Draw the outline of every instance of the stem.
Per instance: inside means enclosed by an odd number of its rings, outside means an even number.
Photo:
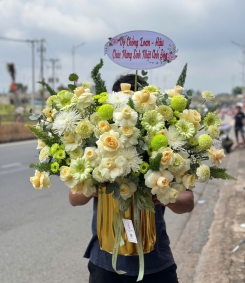
[[[197,109],[201,107],[206,101],[205,98],[202,103],[197,106]]]
[[[136,69],[135,77],[135,81],[134,92],[138,91],[137,90],[137,80],[138,72]]]

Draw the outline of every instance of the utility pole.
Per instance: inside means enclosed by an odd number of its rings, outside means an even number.
[[[52,71],[52,87],[55,91],[55,80],[56,82],[55,70],[56,66],[54,65],[60,60],[58,59],[51,59],[53,58],[49,59],[49,62],[50,60],[52,67],[51,65]]]
[[[242,94],[245,95],[245,45],[243,44],[242,44],[232,41],[233,44],[241,48],[242,48],[243,57],[242,60],[242,64],[241,62],[242,66]]]
[[[41,39],[40,42],[40,47],[38,48],[38,52],[40,52],[40,80],[43,81],[44,81],[44,71],[43,73],[44,67],[43,68],[44,62],[44,53],[46,50],[46,48],[44,46],[45,39]],[[41,90],[40,92],[42,103],[42,108],[44,108],[44,90],[43,86],[41,86]]]
[[[31,102],[32,107],[33,111],[35,107],[34,99],[35,101],[35,43],[40,42],[37,40],[32,40],[26,39],[28,40],[17,39],[2,37],[0,37],[0,40],[10,41],[19,42],[31,43],[32,49],[32,85]]]

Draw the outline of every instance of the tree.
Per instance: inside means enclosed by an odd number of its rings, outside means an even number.
[[[233,95],[237,95],[242,94],[242,87],[236,86],[238,87],[236,87],[232,89],[232,93]]]

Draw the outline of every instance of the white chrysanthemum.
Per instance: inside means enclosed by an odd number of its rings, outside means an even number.
[[[132,195],[137,189],[136,185],[132,182],[129,182],[128,178],[120,177],[116,179],[117,184],[118,182],[120,192],[120,196],[125,200],[131,197]]]
[[[102,120],[98,114],[99,113],[95,112],[90,116],[90,120],[91,124],[96,125]]]
[[[89,178],[83,182],[79,183],[74,187],[71,190],[73,194],[82,194],[86,196],[86,197],[90,197],[92,194],[96,192],[96,189],[91,178]]]
[[[82,82],[82,87],[86,90],[87,89],[91,89],[91,85],[90,82]]]
[[[124,171],[124,167],[126,162],[126,159],[122,156],[115,156],[111,158],[103,158],[99,166],[99,169],[101,173],[102,177],[111,182],[115,181],[116,178],[125,175]]]
[[[72,177],[80,182],[82,182],[89,178],[90,174],[91,170],[92,172],[92,167],[90,163],[86,158],[82,157],[83,158],[78,158],[75,160],[71,160],[71,166],[70,164],[71,173]]]
[[[124,106],[114,110],[113,115],[113,119],[115,123],[115,125],[122,126],[135,126],[137,122],[138,114],[137,112],[133,110],[130,106],[126,105]]]
[[[66,131],[61,139],[62,143],[63,142],[66,151],[72,151],[76,149],[82,143],[82,139],[80,135],[73,133],[67,132]]]
[[[96,147],[86,147],[84,152],[84,156],[88,161],[89,159],[89,161],[93,167],[96,167],[100,162],[100,158],[98,154],[97,149]]]
[[[80,122],[81,118],[80,114],[75,110],[71,110],[69,111],[63,111],[58,114],[53,124],[53,126],[52,128],[54,132],[60,136],[65,132],[68,132],[75,133],[75,129],[78,123]]]
[[[211,102],[214,101],[215,97],[213,93],[209,91],[204,91],[202,92],[202,96],[207,102]]]
[[[78,180],[77,180],[71,175],[71,171],[70,167],[66,166],[62,166],[60,169],[60,179],[65,182],[66,186],[68,186],[70,188],[74,187],[78,182]]]
[[[119,127],[119,131],[121,135],[120,139],[122,142],[124,146],[124,148],[127,148],[138,144],[138,138],[140,134],[140,130],[138,128],[130,126],[125,126],[120,128]]]
[[[124,172],[123,176],[124,176],[130,173],[131,171],[135,172],[139,171],[140,165],[143,161],[142,159],[137,152],[136,148],[132,146],[132,147],[127,148],[121,150],[117,153],[122,156],[126,159],[126,162],[124,166]]]
[[[218,127],[214,125],[210,125],[208,128],[209,133],[211,138],[214,139],[218,139],[220,135],[220,132]]]
[[[203,165],[199,165],[201,166],[197,168],[196,173],[198,177],[198,181],[202,182],[202,183],[207,181],[210,177],[210,167],[208,165],[204,164],[201,164]]]
[[[173,173],[174,173],[182,169],[185,164],[184,159],[180,154],[176,153],[174,153],[173,157],[173,161],[172,165],[171,165],[167,168]]]
[[[42,164],[43,161],[44,163],[45,161],[49,156],[49,149],[51,149],[47,146],[45,146],[40,152],[39,156],[39,160]]]
[[[165,134],[168,140],[168,144],[169,144],[171,148],[176,150],[181,148],[182,147],[186,144],[186,140],[181,136],[180,135],[177,131],[174,126],[170,126],[165,132]]]
[[[101,172],[99,166],[98,166],[96,167],[95,167],[92,173],[94,179],[99,182],[102,183],[106,182],[107,181],[108,181],[106,178],[101,175]]]
[[[106,103],[113,105],[114,108],[117,108],[122,106],[123,105],[127,104],[130,97],[130,96],[122,92],[112,92],[107,94],[108,96]]]

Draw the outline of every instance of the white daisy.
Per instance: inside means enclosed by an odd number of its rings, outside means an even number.
[[[127,104],[128,101],[130,96],[122,92],[113,92],[108,94],[108,98],[106,102],[107,103],[112,105],[116,108],[121,107],[123,105]]]
[[[174,126],[170,126],[165,132],[165,134],[168,140],[168,142],[172,149],[178,149],[185,145],[186,141],[177,131]]]
[[[137,152],[136,148],[132,146],[128,148],[120,150],[118,154],[122,156],[126,159],[126,162],[124,166],[124,176],[128,175],[131,171],[135,172],[139,171],[140,167],[140,165],[143,161],[142,159]]]
[[[78,123],[80,122],[81,118],[79,113],[75,110],[71,110],[69,111],[64,111],[59,113],[56,118],[53,124],[53,127],[54,133],[58,134],[60,136],[65,132],[75,133],[75,129]]]

